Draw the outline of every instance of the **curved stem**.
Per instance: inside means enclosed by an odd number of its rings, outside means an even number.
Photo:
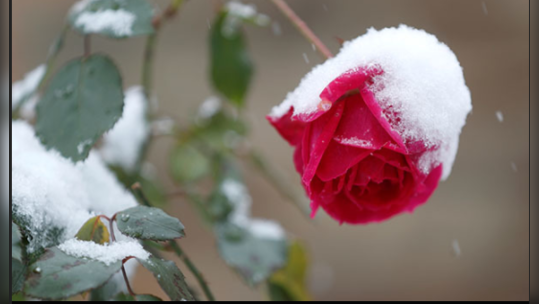
[[[315,45],[319,53],[327,59],[333,57],[332,53],[329,50],[322,42],[310,29],[306,24],[288,5],[284,0],[271,0],[280,10],[296,27],[303,35],[305,38]]]
[[[176,254],[184,263],[189,269],[195,277],[198,282],[202,288],[204,293],[206,297],[209,301],[215,301],[215,299],[209,288],[202,275],[181,248],[175,241],[170,241],[169,244],[170,246]]]
[[[135,257],[131,256],[128,256],[122,260],[122,266],[121,268],[124,279],[129,293],[131,296],[135,297],[136,295],[132,289],[129,282],[125,269],[124,264],[130,259]]]

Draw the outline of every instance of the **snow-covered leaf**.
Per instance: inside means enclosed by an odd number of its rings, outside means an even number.
[[[37,106],[37,118],[36,131],[42,142],[46,147],[56,149],[65,157],[75,161],[85,160],[88,156],[90,149],[102,134],[113,127],[117,120],[121,117],[124,103],[123,99],[122,81],[119,71],[111,59],[103,55],[93,55],[89,57],[74,59],[67,64],[54,76],[43,97]]]
[[[218,17],[211,30],[211,51],[211,79],[215,88],[235,105],[239,107],[243,106],[245,97],[253,74],[253,65],[247,50],[244,36],[241,30],[227,31],[224,25],[228,12],[222,12]]]
[[[82,34],[99,34],[114,38],[124,38],[133,36],[150,34],[154,32],[152,21],[154,14],[154,8],[145,0],[82,0],[75,4],[71,10],[68,19],[73,28]]]
[[[76,235],[76,238],[83,241],[92,241],[99,244],[104,244],[109,242],[109,231],[103,223],[100,218],[96,216],[91,218],[84,224]]]
[[[172,301],[193,301],[194,299],[190,292],[186,283],[184,275],[172,261],[166,261],[152,256],[147,260],[142,260],[138,259],[141,264],[152,273],[165,293],[169,296]]]
[[[29,275],[24,288],[24,293],[34,298],[56,300],[63,299],[98,287],[104,284],[112,275],[120,270],[122,265],[121,260],[107,265],[98,261],[85,258],[77,258],[66,254],[56,247],[47,250],[36,263],[29,266]]]
[[[232,224],[226,224],[216,226],[219,251],[225,262],[235,269],[248,284],[253,285],[258,284],[267,279],[270,275],[284,266],[286,261],[287,253],[286,239],[282,238],[268,238],[256,235],[247,228],[240,227]]]
[[[178,219],[170,216],[160,209],[144,206],[137,206],[118,213],[116,217],[116,222],[119,230],[125,235],[139,239],[147,240],[162,241],[170,240],[180,238],[184,236],[184,226]]]

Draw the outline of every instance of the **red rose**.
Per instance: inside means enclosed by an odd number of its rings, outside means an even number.
[[[449,171],[443,170],[443,164],[450,167],[456,152],[455,133],[457,142],[462,125],[461,116],[465,117],[471,107],[466,87],[455,86],[455,90],[465,92],[455,96],[430,96],[430,98],[440,98],[444,100],[428,101],[429,96],[402,90],[404,97],[417,95],[417,102],[431,102],[423,107],[432,111],[431,104],[461,98],[461,107],[453,112],[442,104],[439,109],[448,113],[416,113],[397,103],[381,102],[375,93],[392,84],[384,78],[384,62],[367,67],[353,67],[332,80],[322,90],[315,108],[311,100],[311,111],[299,111],[294,107],[306,107],[298,102],[306,88],[302,88],[289,95],[287,103],[278,110],[279,115],[273,114],[267,117],[270,122],[285,139],[295,148],[294,161],[296,169],[300,174],[302,183],[311,201],[312,217],[320,207],[340,223],[359,224],[382,221],[405,211],[411,212],[418,206],[426,202],[436,188],[443,172],[446,176]],[[438,128],[437,123],[444,125],[447,119],[458,120],[454,129],[449,121],[447,129],[457,130],[446,136]],[[313,75],[310,79],[303,82],[300,86],[316,85],[320,82]],[[379,96],[399,99],[399,93]],[[413,132],[416,125],[421,126],[422,133]],[[438,119],[432,122],[416,121],[422,119]],[[448,71],[438,70],[432,75]],[[447,87],[437,88],[445,92]],[[406,84],[413,89],[414,83]],[[322,70],[313,73],[323,74]],[[393,67],[388,65],[393,73]],[[425,84],[425,90],[430,90]]]

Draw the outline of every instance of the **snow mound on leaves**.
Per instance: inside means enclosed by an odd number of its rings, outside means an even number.
[[[320,101],[319,95],[330,82],[343,73],[357,68],[380,68],[384,71],[382,75],[376,76],[371,87],[376,99],[387,115],[398,115],[400,122],[392,122],[392,128],[398,132],[406,143],[411,142],[422,141],[430,151],[420,161],[421,169],[430,170],[434,165],[443,164],[443,180],[448,177],[457,152],[459,136],[467,115],[472,109],[470,92],[465,83],[462,69],[457,58],[448,46],[438,41],[435,36],[422,30],[401,25],[397,28],[386,28],[381,30],[369,29],[366,34],[345,43],[337,56],[316,67],[303,78],[299,86],[293,91],[289,93],[283,103],[273,108],[270,117],[282,117],[293,105],[295,114],[309,114],[315,112]]]
[[[133,196],[122,186],[108,169],[99,156],[94,152],[83,162],[75,164],[64,158],[57,152],[53,150],[47,151],[37,139],[31,126],[25,122],[15,120],[12,124],[12,200],[14,216],[23,220],[31,238],[28,250],[32,252],[40,248],[51,247],[74,237],[83,224],[90,218],[96,215],[105,215],[111,217],[114,213],[137,205]],[[118,240],[127,238],[118,233]]]

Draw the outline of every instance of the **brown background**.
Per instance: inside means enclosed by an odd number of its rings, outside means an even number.
[[[313,0],[288,0],[290,4],[330,48],[335,54],[339,48],[334,36],[350,39],[362,34],[370,27],[380,28],[404,23],[434,33],[455,52],[463,67],[466,80],[472,94],[473,110],[462,133],[459,152],[450,178],[441,184],[429,202],[411,215],[402,215],[382,224],[363,226],[341,226],[321,212],[315,221],[307,220],[256,173],[245,166],[246,179],[254,200],[253,215],[280,221],[292,237],[303,240],[310,251],[309,289],[317,300],[526,300],[529,296],[529,194],[528,43],[528,0],[391,1]],[[296,87],[302,76],[322,60],[269,1],[249,1],[280,24],[283,35],[275,36],[270,28],[247,27],[248,42],[257,70],[249,96],[248,113],[252,127],[252,144],[259,149],[283,172],[288,182],[299,186],[299,179],[292,166],[292,150],[263,119],[272,106],[281,102],[287,92]],[[209,0],[191,0],[184,6],[180,15],[163,29],[157,54],[155,86],[160,102],[160,113],[173,116],[180,124],[185,124],[199,103],[213,93],[207,80],[208,58],[208,22],[214,15],[214,2]],[[16,0],[13,4],[13,79],[20,79],[25,73],[44,61],[49,45],[60,30],[72,1]],[[180,217],[190,235],[182,241],[183,246],[204,274],[217,298],[223,300],[265,300],[263,288],[251,290],[218,258],[212,235],[201,223],[193,209],[182,200],[171,202],[168,211]],[[144,38],[116,41],[96,37],[92,41],[92,50],[109,52],[121,67],[126,87],[139,83]],[[167,186],[167,157],[171,142],[160,140],[152,150],[150,159],[157,167]],[[163,294],[147,272],[140,270],[133,283],[137,292]],[[62,63],[82,53],[82,39],[71,33],[58,61]],[[452,244],[456,239],[462,251],[461,257],[454,256]],[[500,123],[494,113],[500,110],[505,120]],[[163,8],[169,2],[153,1]],[[512,170],[511,161],[518,165],[517,173]],[[310,63],[304,62],[303,53],[307,53]],[[198,288],[189,274],[188,279]]]

